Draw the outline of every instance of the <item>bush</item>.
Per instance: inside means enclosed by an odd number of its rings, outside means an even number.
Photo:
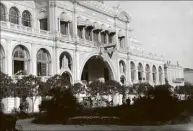
[[[0,113],[0,130],[2,131],[11,130],[15,130],[15,127],[17,118],[11,115],[6,115],[1,112]]]
[[[76,117],[70,118],[67,122],[67,124],[92,124],[90,125],[96,124],[98,125],[103,124],[101,125],[106,124],[119,124],[120,122],[120,118],[118,117],[102,116],[78,116],[80,117]]]
[[[163,85],[161,86],[157,86],[153,88],[148,89],[146,95],[137,99],[131,107],[123,110],[120,117],[123,123],[128,124],[141,124],[139,125],[146,124],[151,124],[149,125],[156,124],[161,124],[165,123],[169,121],[172,121],[178,117],[179,117],[182,112],[183,112],[185,108],[181,108],[178,100],[172,93],[167,85]]]
[[[61,87],[57,87],[52,89],[51,89],[49,93],[52,94],[52,98],[50,100],[46,100],[42,101],[41,105],[39,106],[40,110],[41,111],[45,111],[45,115],[43,116],[38,116],[36,121],[35,119],[34,122],[40,121],[38,122],[43,123],[65,123],[68,119],[70,117],[74,116],[76,112],[76,110],[78,106],[76,99],[73,95],[70,89],[60,88]]]

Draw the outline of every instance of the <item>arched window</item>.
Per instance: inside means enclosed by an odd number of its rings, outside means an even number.
[[[153,65],[152,72],[153,79],[153,83],[156,84],[156,78],[157,80],[156,75],[157,73],[155,65]]]
[[[20,45],[19,45],[15,47],[13,51],[13,71],[15,75],[24,75],[28,74],[29,66],[29,60],[30,56],[29,58],[29,53],[25,47]]]
[[[71,70],[72,68],[72,59],[69,53],[65,52],[63,52],[60,56],[60,69],[63,68],[63,69],[67,69]]]
[[[19,24],[19,12],[17,8],[15,7],[11,7],[9,13],[9,20],[10,22],[15,24]]]
[[[143,78],[143,67],[141,63],[139,63],[138,66],[138,78],[139,82],[141,82]]]
[[[163,72],[161,66],[159,66],[159,81],[161,85],[162,83],[162,76]]]
[[[135,79],[135,74],[136,68],[135,70],[135,65],[132,61],[130,64],[131,70],[131,81],[133,82]]]
[[[147,63],[146,65],[146,69],[145,67],[146,73],[146,79],[148,83],[150,80],[150,67]]]
[[[29,11],[25,10],[22,14],[22,22],[23,26],[26,26],[31,27],[31,16]]]
[[[5,55],[2,45],[0,45],[0,71],[3,72],[4,72],[4,63]]]
[[[120,73],[123,74],[125,74],[126,70],[125,62],[122,60],[119,62]]]
[[[42,48],[37,52],[37,75],[40,76],[49,76],[50,74],[50,69],[51,59],[49,53],[46,49]]]
[[[5,6],[4,5],[0,3],[0,21],[6,21],[6,15]]]

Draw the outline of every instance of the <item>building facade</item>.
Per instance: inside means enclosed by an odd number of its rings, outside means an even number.
[[[169,60],[164,66],[165,70],[164,68],[165,76],[166,80],[167,79],[169,84],[174,87],[179,86],[183,86],[184,84],[184,70],[182,66],[181,67],[177,61],[177,64],[171,64],[171,63]]]
[[[193,84],[193,69],[188,68],[184,68],[184,81],[189,83]]]
[[[1,71],[11,76],[32,74],[35,75],[40,76],[46,79],[56,74],[66,75],[72,83],[83,81],[89,82],[98,79],[108,80],[111,79],[119,81],[126,85],[141,82],[148,82],[152,85],[165,84],[164,62],[163,58],[151,53],[146,53],[141,49],[139,42],[130,37],[130,17],[126,12],[115,8],[108,8],[103,2],[93,1],[12,1],[0,1],[1,17],[1,34],[0,57],[0,67]],[[19,99],[14,98],[10,98],[5,100],[7,112],[10,112],[13,107],[18,107]]]

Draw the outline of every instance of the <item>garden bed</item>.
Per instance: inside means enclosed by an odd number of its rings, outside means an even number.
[[[120,124],[120,118],[115,116],[77,116],[75,117],[69,118],[66,124],[77,125],[75,124],[82,125],[108,125],[106,124],[111,125],[116,125]]]

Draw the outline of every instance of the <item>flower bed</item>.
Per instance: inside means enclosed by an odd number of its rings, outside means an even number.
[[[67,124],[90,124],[94,125],[109,124],[114,124],[116,125],[120,123],[120,119],[119,117],[111,116],[78,116],[70,118],[67,122]]]

